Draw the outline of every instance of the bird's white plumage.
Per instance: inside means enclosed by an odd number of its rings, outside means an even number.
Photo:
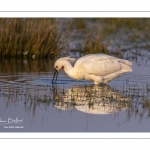
[[[72,78],[78,80],[85,79],[89,81],[93,81],[96,84],[102,83],[106,83],[106,84],[111,80],[121,75],[126,72],[132,72],[132,67],[131,69],[132,63],[127,60],[121,59],[111,56],[104,54],[89,54],[78,59],[74,65],[74,67],[69,63],[75,60],[72,58],[67,57],[58,59],[55,63],[54,66],[55,68],[59,70],[64,67],[64,71]]]

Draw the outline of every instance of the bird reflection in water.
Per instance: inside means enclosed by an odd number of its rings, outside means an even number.
[[[54,102],[55,100],[54,106],[59,109],[64,110],[71,110],[76,109],[85,113],[94,114],[111,114],[122,110],[126,110],[131,101],[130,97],[125,96],[122,94],[116,91],[112,88],[111,88],[107,85],[103,86],[91,85],[86,85],[84,86],[75,86],[66,90],[67,91],[63,92],[59,90],[61,89],[55,88],[54,97]]]

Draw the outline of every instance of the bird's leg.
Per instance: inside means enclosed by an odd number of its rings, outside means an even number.
[[[103,83],[103,77],[91,75],[90,77],[94,82],[95,85],[97,85],[101,83]]]
[[[121,71],[116,72],[105,76],[104,77],[103,82],[107,84],[107,83],[113,79],[118,77],[119,76],[119,72]]]
[[[103,85],[108,85],[108,83],[104,81],[102,84]]]

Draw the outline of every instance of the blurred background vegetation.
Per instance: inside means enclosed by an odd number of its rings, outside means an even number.
[[[150,45],[149,41],[150,39],[149,31],[150,29],[150,18],[0,18],[0,58],[15,58],[22,59],[26,58],[33,59],[41,59],[45,58],[54,59],[59,58],[61,54],[68,55],[70,51],[79,51],[83,54],[95,53],[116,54],[121,57],[121,51],[127,49],[130,43],[134,47],[140,46],[140,42],[145,47],[149,49]],[[125,45],[127,46],[121,49],[121,45]]]

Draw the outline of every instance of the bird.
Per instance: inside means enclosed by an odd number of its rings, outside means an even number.
[[[93,83],[97,85],[100,84],[104,84],[108,85],[108,82],[115,78],[116,78],[127,72],[132,72],[132,62],[128,61],[129,60],[122,59],[112,56],[106,54],[102,54],[98,53],[99,54],[90,54],[83,56],[76,60],[75,58],[67,57],[63,57],[56,60],[54,64],[54,76],[53,74],[52,84],[54,84],[54,80],[56,76],[56,80],[57,82],[57,77],[60,70],[63,69],[64,69],[65,73],[71,78],[76,80],[80,80],[84,79],[91,82],[95,82]],[[72,65],[73,63],[74,65],[74,66]]]

